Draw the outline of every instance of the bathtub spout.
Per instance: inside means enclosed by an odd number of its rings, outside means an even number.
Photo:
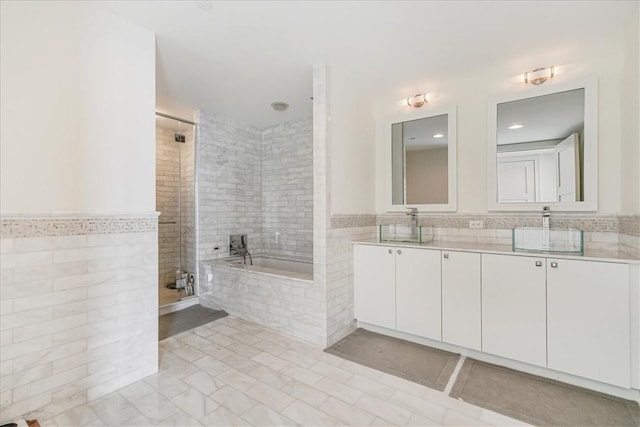
[[[250,264],[251,265],[253,265],[253,262],[252,257],[249,251],[247,249],[243,255],[243,264],[247,265],[246,264],[246,258],[247,254],[249,256]]]

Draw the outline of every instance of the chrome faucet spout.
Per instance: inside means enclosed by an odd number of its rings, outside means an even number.
[[[550,249],[550,231],[549,233],[550,226],[550,222],[551,212],[549,206],[543,207],[542,222],[542,247],[544,251]]]
[[[418,211],[418,209],[413,207],[409,207],[411,208],[406,208],[410,211],[405,213],[407,214],[405,215],[410,215],[412,218],[412,234],[414,234],[417,232],[419,224]]]

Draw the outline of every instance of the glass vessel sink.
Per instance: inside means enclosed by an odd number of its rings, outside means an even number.
[[[512,229],[512,251],[563,253],[578,254],[582,255],[584,250],[583,231],[575,228],[554,228],[544,229],[541,227],[517,227]]]
[[[391,224],[387,225],[379,225],[379,242],[389,242],[422,243],[428,242],[433,240],[433,227],[429,226],[421,226],[413,227],[411,225]]]

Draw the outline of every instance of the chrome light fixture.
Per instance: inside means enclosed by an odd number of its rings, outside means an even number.
[[[545,82],[550,78],[553,78],[555,74],[555,70],[553,66],[548,68],[538,68],[532,71],[524,73],[524,79],[525,83],[530,83],[534,85],[539,85]]]
[[[426,96],[426,94],[418,94],[411,97],[410,97],[406,99],[407,105],[415,108],[419,108],[428,103]]]

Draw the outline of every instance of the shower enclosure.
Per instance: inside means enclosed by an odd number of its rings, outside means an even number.
[[[160,212],[158,237],[159,251],[158,261],[159,265],[159,306],[163,307],[196,296],[196,265],[195,252],[196,248],[195,205],[195,125],[191,122],[162,114],[156,112],[156,210]]]

